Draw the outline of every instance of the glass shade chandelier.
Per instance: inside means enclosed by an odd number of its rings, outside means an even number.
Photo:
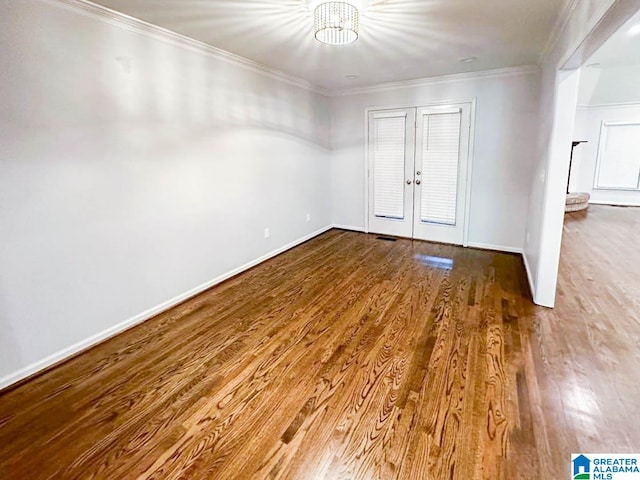
[[[353,5],[343,1],[330,1],[318,5],[314,11],[314,26],[315,38],[320,42],[331,45],[346,45],[354,42],[358,39],[359,17],[359,10]]]

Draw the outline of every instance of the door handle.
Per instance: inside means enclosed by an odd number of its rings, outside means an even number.
[[[411,185],[412,183],[412,181],[410,180],[408,180],[406,181],[407,185]]]
[[[415,181],[416,185],[420,185],[421,183],[421,179],[420,181],[419,179]]]

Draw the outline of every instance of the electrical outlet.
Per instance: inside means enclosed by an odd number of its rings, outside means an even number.
[[[265,240],[266,238],[270,238],[270,232],[269,228],[265,228],[264,232],[264,236]]]
[[[310,213],[307,213],[306,216],[306,222],[310,222],[311,221],[311,217]]]

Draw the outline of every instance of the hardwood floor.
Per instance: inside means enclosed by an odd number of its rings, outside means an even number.
[[[571,453],[640,453],[640,249],[640,208],[629,208],[591,205],[587,212],[578,212],[566,215],[556,306],[554,310],[539,309],[534,319],[535,366],[541,400],[537,435],[541,437],[540,451],[542,478],[566,478],[568,470],[567,461]]]
[[[520,256],[403,240],[388,242],[369,235],[334,230],[265,263],[85,353],[0,397],[0,479],[78,478],[335,479],[467,479],[566,478],[572,450],[640,451],[637,423],[640,328],[638,303],[640,282],[632,264],[638,239],[621,233],[613,250],[610,228],[604,227],[593,239],[607,244],[599,255],[589,251],[600,244],[579,241],[563,254],[559,306],[553,311],[532,306]],[[597,207],[585,217],[568,220],[566,238],[579,239],[605,216]],[[627,275],[600,271],[630,266]]]

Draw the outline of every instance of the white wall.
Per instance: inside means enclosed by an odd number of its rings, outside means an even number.
[[[544,60],[541,85],[538,152],[530,198],[526,232],[525,260],[536,303],[551,307],[555,304],[555,297],[561,242],[565,192],[571,143],[573,139],[575,116],[578,94],[578,73],[559,71],[595,28],[601,24],[604,16],[616,11],[612,6],[631,3],[625,0],[578,0],[572,3],[573,8]],[[594,39],[601,45],[605,38]],[[626,19],[616,19],[620,26]]]
[[[594,189],[594,184],[602,122],[640,122],[640,103],[634,105],[603,107],[593,107],[583,106],[578,108],[576,118],[576,127],[574,137],[580,140],[585,140],[589,142],[576,147],[572,167],[570,188],[572,192],[586,192],[591,194],[591,202],[619,205],[635,205],[640,206],[640,191],[629,191]]]
[[[622,65],[603,68],[586,68],[582,69],[578,104],[583,106],[588,105],[592,106],[618,104],[640,103],[640,65]]]
[[[333,97],[331,101],[332,179],[333,223],[363,229],[365,224],[365,109],[371,107],[419,106],[441,101],[466,101],[476,99],[475,138],[471,187],[469,243],[517,251],[523,248],[531,178],[534,160],[538,113],[539,71],[530,69],[505,71],[501,74],[479,74],[475,77],[459,76],[445,77],[401,88],[380,88],[367,92]]]
[[[247,263],[330,225],[329,107],[327,98],[242,65],[225,57],[176,42],[55,1],[2,0],[0,22],[0,292],[0,388],[124,326],[131,319],[140,319],[152,309]],[[271,228],[271,239],[263,239],[263,228]]]
[[[540,146],[541,156],[546,162],[539,162],[534,179],[528,218],[525,253],[525,263],[535,302],[541,306],[554,307],[562,232],[571,146],[573,138],[579,79],[579,70],[567,71],[554,71],[547,65],[543,74],[544,78],[553,77],[554,88],[547,87],[547,92],[553,92],[553,95],[546,95],[541,104],[541,112],[548,112],[552,119],[541,118],[542,139],[544,143]],[[534,244],[537,248],[531,249]],[[546,103],[551,99],[551,104]]]

